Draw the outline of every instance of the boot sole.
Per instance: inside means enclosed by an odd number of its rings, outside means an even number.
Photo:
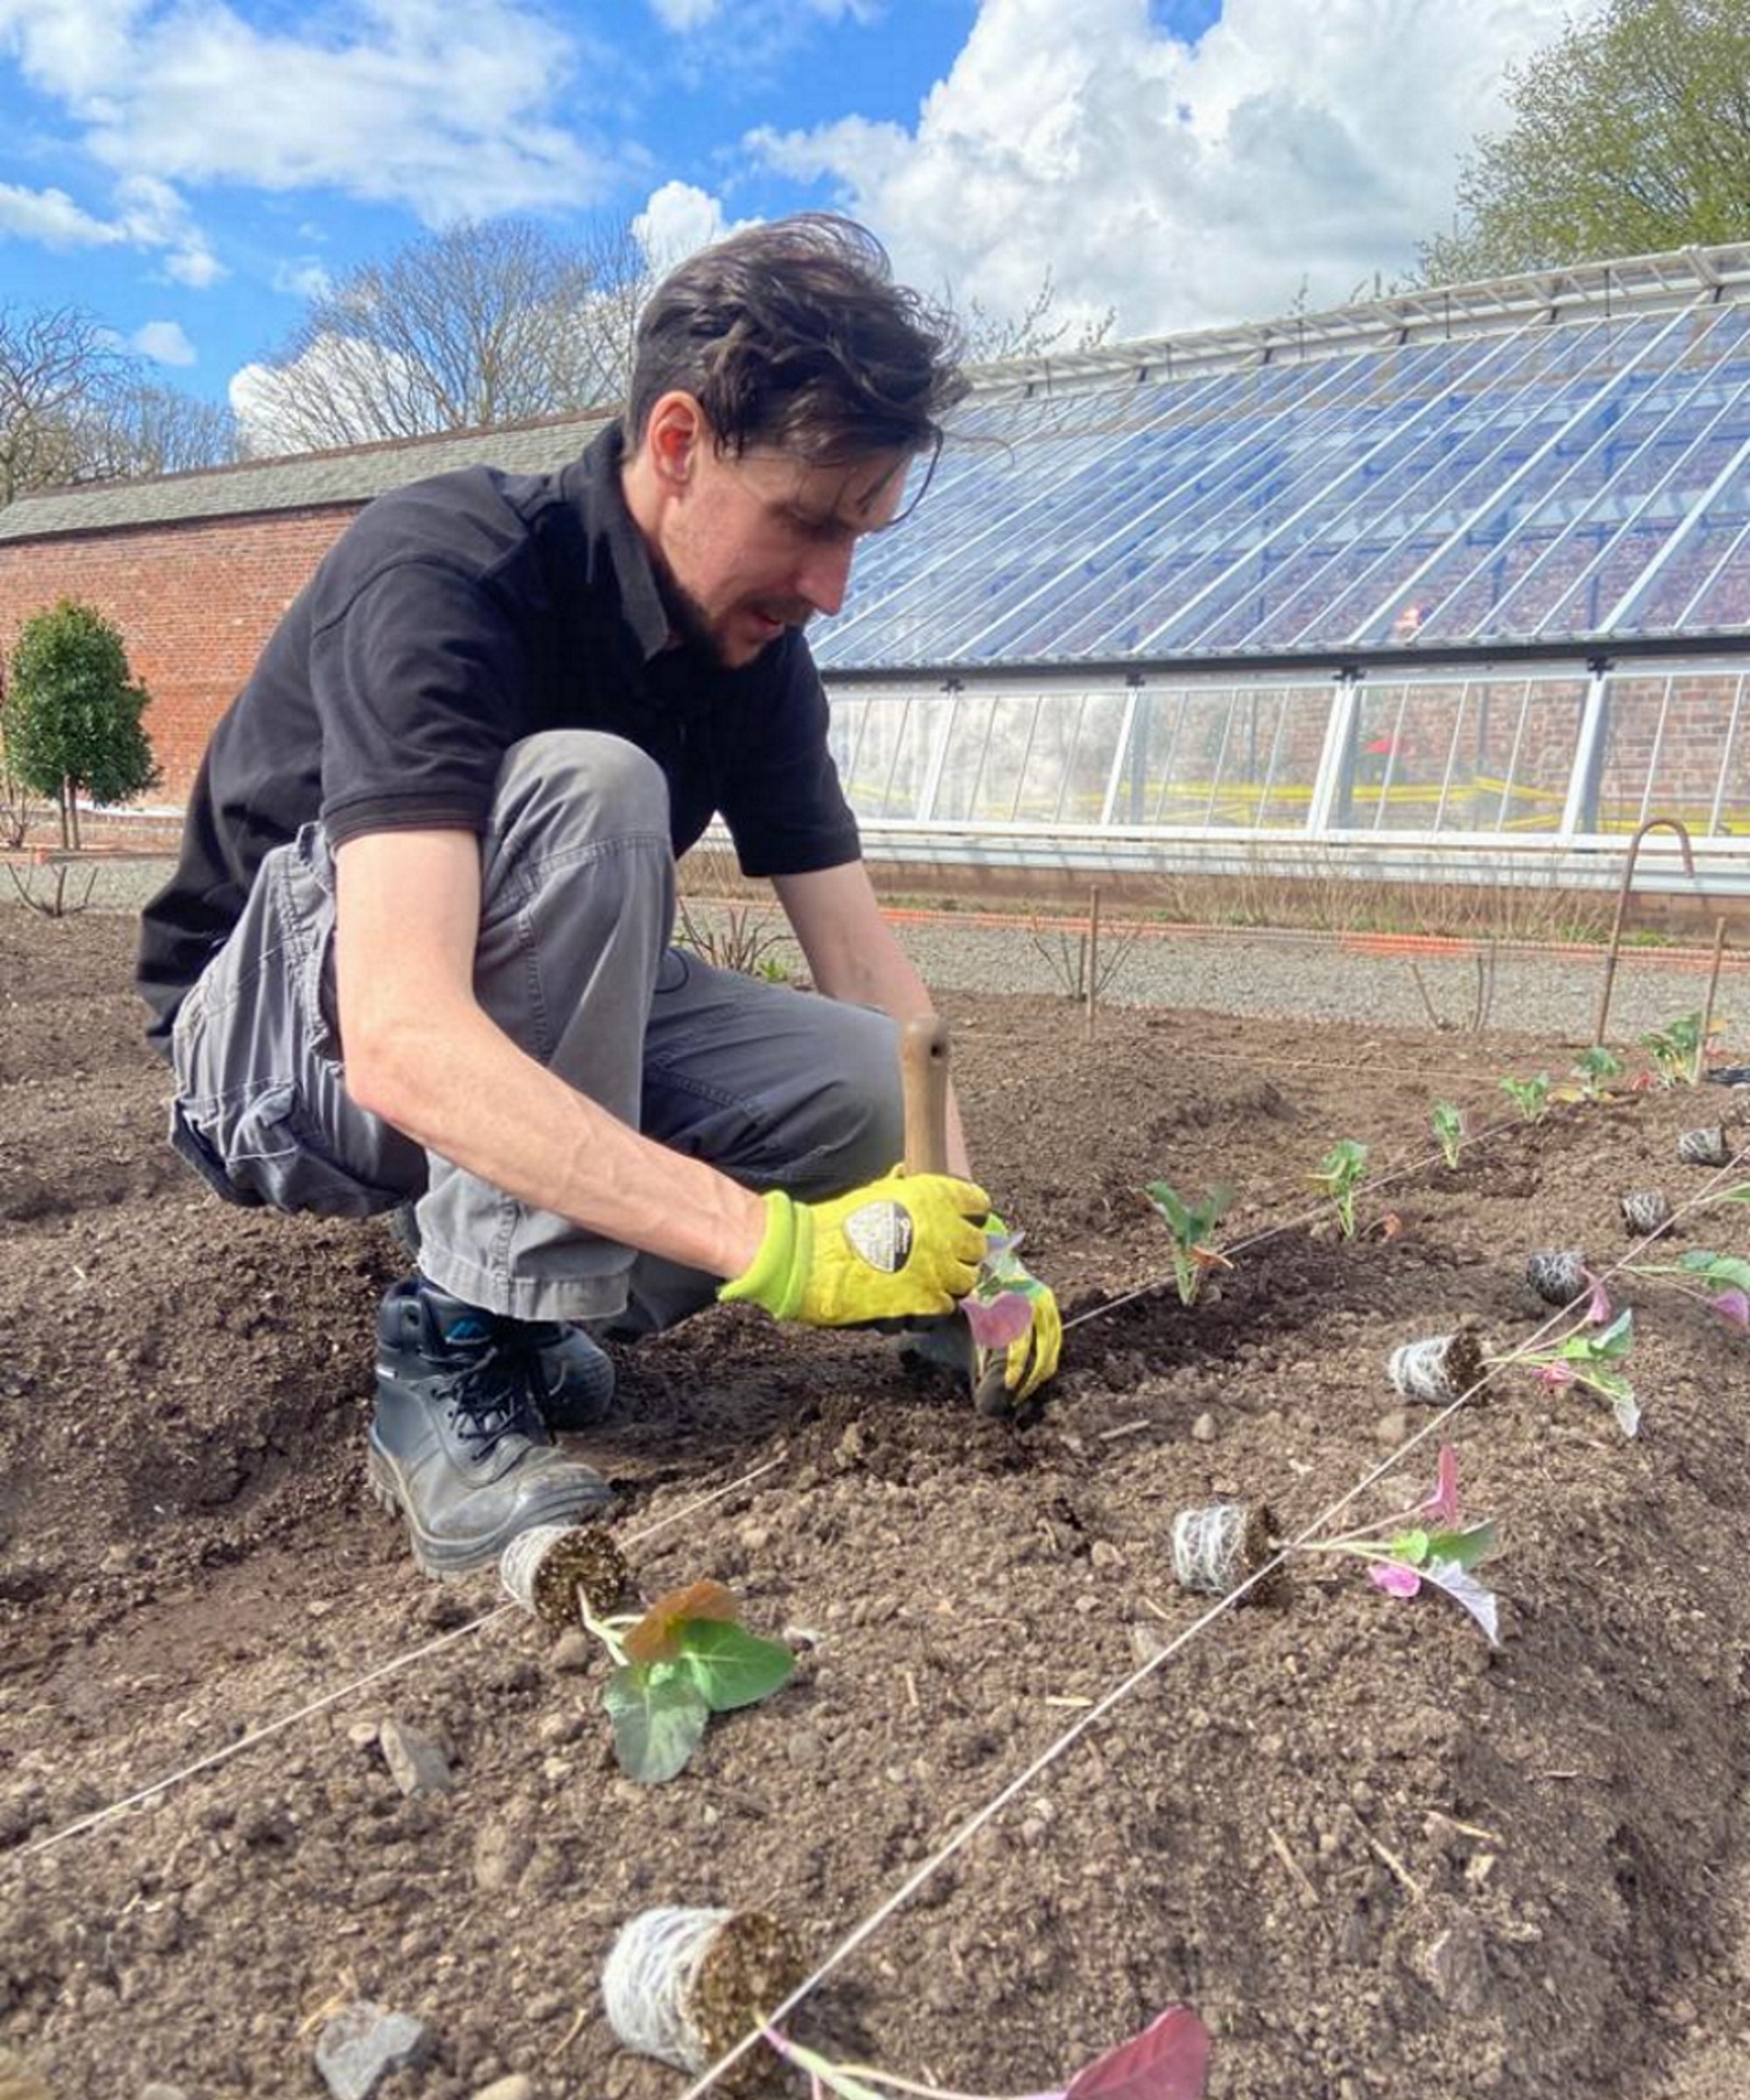
[[[507,1545],[522,1532],[543,1523],[580,1522],[598,1512],[612,1500],[612,1490],[602,1480],[599,1494],[581,1504],[575,1493],[556,1499],[552,1510],[531,1509],[484,1537],[462,1544],[424,1532],[414,1516],[393,1460],[371,1438],[368,1440],[367,1483],[372,1496],[389,1514],[401,1517],[406,1526],[414,1558],[424,1573],[438,1579],[467,1574],[498,1564]]]

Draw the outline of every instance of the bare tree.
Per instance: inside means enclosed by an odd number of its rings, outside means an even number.
[[[364,263],[315,298],[285,346],[265,361],[257,420],[275,448],[307,449],[496,424],[600,405],[617,397],[624,384],[632,323],[648,288],[648,265],[629,230],[605,233],[584,243],[564,243],[525,219],[464,222],[405,245],[382,261]]]
[[[26,311],[0,307],[0,506],[31,490],[78,480],[88,458],[93,413],[109,400],[127,365],[94,318],[74,307]]]
[[[235,416],[228,406],[208,402],[144,377],[134,377],[118,386],[89,425],[88,458],[80,478],[122,478],[174,473],[231,462],[241,457],[242,444]]]
[[[1019,313],[1005,317],[994,314],[975,296],[962,311],[956,307],[950,286],[946,301],[960,318],[969,362],[991,362],[1010,359],[1088,352],[1100,347],[1108,339],[1116,322],[1116,309],[1109,305],[1099,318],[1076,325],[1068,318],[1054,318],[1057,295],[1052,270],[1048,266],[1027,305]]]
[[[94,480],[158,473],[214,464],[237,456],[236,437],[230,411],[161,385],[116,345],[115,339],[94,315],[72,307],[23,311],[0,308],[0,507],[32,490]]]

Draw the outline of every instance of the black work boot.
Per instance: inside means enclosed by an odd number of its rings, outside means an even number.
[[[379,1344],[384,1350],[419,1351],[430,1311],[445,1338],[464,1341],[488,1331],[500,1346],[520,1345],[532,1354],[536,1370],[534,1399],[549,1429],[562,1434],[597,1426],[610,1410],[616,1376],[612,1359],[579,1326],[555,1321],[525,1322],[482,1312],[421,1278],[393,1288],[383,1301],[378,1325]]]
[[[376,1404],[368,1436],[368,1479],[378,1499],[407,1519],[416,1561],[430,1575],[452,1575],[494,1563],[512,1537],[536,1525],[588,1522],[611,1497],[607,1483],[592,1468],[559,1452],[536,1404],[544,1384],[539,1354],[528,1344],[528,1326],[467,1306],[419,1278],[392,1285],[379,1311]]]

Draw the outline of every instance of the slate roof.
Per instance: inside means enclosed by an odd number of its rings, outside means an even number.
[[[0,542],[248,514],[340,507],[352,508],[410,481],[480,463],[521,472],[550,472],[578,455],[612,412],[604,410],[524,424],[385,443],[157,477],[70,486],[28,494],[0,511]]]

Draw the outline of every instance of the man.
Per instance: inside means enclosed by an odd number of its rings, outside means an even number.
[[[172,1142],[229,1200],[349,1216],[416,1203],[419,1275],[390,1289],[381,1310],[369,1480],[404,1516],[420,1565],[438,1575],[486,1564],[530,1523],[576,1521],[607,1498],[603,1479],[551,1438],[600,1418],[612,1375],[582,1322],[648,1333],[722,1297],[816,1326],[940,1318],[972,1284],[990,1208],[951,1117],[952,1175],[904,1177],[894,1022],[928,1010],[928,994],[878,912],[826,743],[826,705],[802,628],[841,605],[857,541],[896,522],[908,466],[940,445],[942,416],[963,391],[942,324],[891,278],[879,245],[847,220],[810,216],[740,233],[677,269],[640,321],[626,416],[557,475],[521,478],[478,468],[412,485],[368,507],[318,567],[213,738],[192,794],[178,873],[145,912],[138,978],[177,1076]],[[674,863],[720,810],[747,872],[770,877],[822,998],[710,969],[670,947]],[[1024,1396],[1054,1371],[1061,1327],[1049,1292],[1034,1285],[1032,1331],[1008,1352],[1007,1381]]]

